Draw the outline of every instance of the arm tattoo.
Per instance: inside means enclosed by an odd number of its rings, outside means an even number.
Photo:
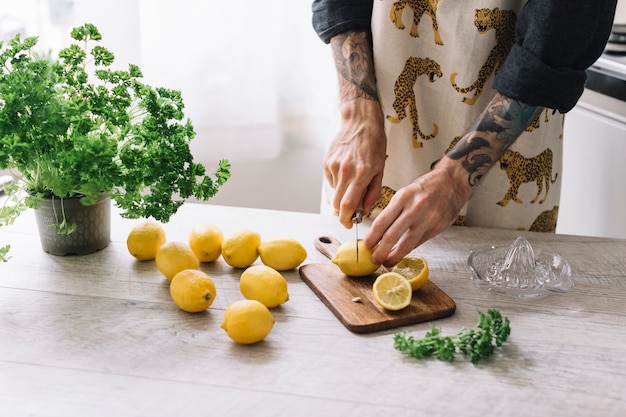
[[[473,187],[479,183],[481,179],[531,123],[537,118],[544,108],[540,106],[531,106],[514,99],[506,97],[498,93],[470,130],[447,155],[451,159],[461,161],[462,165],[468,173],[468,184]]]
[[[335,36],[331,40],[334,58],[339,77],[340,91],[340,97],[342,101],[358,98],[364,98],[376,101],[379,101],[376,85],[376,80],[374,70],[372,46],[370,34],[366,32],[351,31],[346,33]]]

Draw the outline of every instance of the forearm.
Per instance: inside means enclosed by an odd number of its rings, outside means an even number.
[[[481,179],[523,132],[538,116],[544,108],[539,106],[531,106],[498,93],[492,100],[469,131],[444,158],[457,168],[457,174],[464,177],[463,191],[471,194],[474,188],[478,186]]]
[[[365,238],[365,246],[372,248],[377,246],[372,256],[373,262],[384,262],[386,266],[394,265],[414,248],[443,231],[453,223],[480,183],[481,179],[514,142],[541,111],[541,107],[530,106],[497,93],[485,110],[479,117],[467,134],[463,136],[451,151],[438,162],[434,168],[397,191],[387,207],[379,214]]]
[[[333,37],[330,42],[332,48],[335,65],[338,75],[340,104],[346,103],[356,99],[362,98],[379,102],[376,84],[371,36],[367,31],[350,31]]]
[[[369,31],[349,31],[335,36],[330,40],[339,81],[339,108],[341,120],[340,130],[329,146],[323,161],[325,175],[329,183],[335,190],[333,205],[339,212],[340,222],[347,227],[351,226],[351,216],[361,202],[366,211],[380,198],[381,185],[386,153],[386,138],[384,130],[384,117],[378,96],[372,53],[371,39]]]

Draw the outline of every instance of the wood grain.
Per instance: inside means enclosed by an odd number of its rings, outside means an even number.
[[[240,271],[220,260],[199,267],[214,278],[218,296],[208,312],[196,314],[181,312],[170,299],[168,283],[152,262],[138,262],[127,253],[125,238],[136,222],[113,215],[111,244],[101,252],[81,257],[57,257],[41,252],[32,210],[23,214],[14,225],[0,228],[0,246],[11,243],[11,260],[0,264],[0,416],[21,417],[90,417],[247,416],[251,415],[284,417],[314,415],[374,417],[382,415],[446,417],[451,416],[478,417],[488,416],[619,417],[626,415],[623,384],[626,379],[626,240],[585,237],[455,226],[417,248],[416,253],[427,258],[432,282],[454,300],[457,311],[436,323],[446,335],[477,323],[477,312],[497,307],[511,322],[512,335],[490,360],[475,366],[461,356],[453,363],[408,358],[393,349],[393,334],[399,330],[421,338],[428,329],[426,322],[363,334],[349,331],[301,278],[298,270],[284,272],[291,299],[272,311],[277,323],[264,341],[250,346],[236,345],[219,326],[227,305],[242,298],[239,288]],[[522,232],[536,249],[555,251],[570,262],[575,286],[570,292],[537,299],[512,299],[474,287],[467,263],[468,251],[485,245],[508,245]],[[165,227],[168,240],[185,241],[192,226],[203,220],[219,225],[226,235],[244,226],[258,231],[264,239],[289,236],[302,242],[308,253],[306,264],[330,263],[314,244],[318,236],[331,235],[342,241],[354,238],[354,231],[342,227],[334,216],[186,203]]]
[[[345,274],[332,262],[323,262],[301,266],[299,271],[303,280],[333,313],[347,329],[356,333],[367,333],[395,328],[400,326],[428,321],[450,316],[456,309],[456,305],[452,299],[431,281],[419,290],[414,292],[410,305],[400,311],[389,311],[384,309],[375,301],[372,291],[372,286],[377,277],[388,270],[381,266],[374,274],[366,277],[350,277]],[[316,238],[313,246],[331,260],[341,243],[338,239],[328,236]]]

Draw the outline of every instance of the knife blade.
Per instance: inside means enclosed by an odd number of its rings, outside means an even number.
[[[363,214],[363,210],[360,206],[353,215],[351,220],[355,226],[356,246],[355,244],[356,250],[356,259],[358,265],[359,259],[359,248],[358,225],[362,222]]]

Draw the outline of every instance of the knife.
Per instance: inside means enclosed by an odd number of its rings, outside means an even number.
[[[356,260],[358,265],[359,259],[359,248],[358,241],[359,243],[358,230],[358,225],[362,222],[363,214],[364,210],[363,210],[362,206],[359,206],[353,215],[351,220],[354,225],[355,225],[356,245]]]

